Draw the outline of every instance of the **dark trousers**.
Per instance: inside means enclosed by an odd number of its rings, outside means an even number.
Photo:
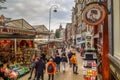
[[[47,76],[49,76],[48,80],[50,80],[51,76],[52,78],[52,80],[54,80],[54,74],[50,74]]]
[[[34,66],[32,69],[31,67],[30,73],[30,77],[28,78],[31,78],[34,70]]]
[[[71,68],[72,66],[72,64],[69,57],[69,64]]]
[[[36,80],[40,80],[41,77],[41,80],[44,80],[44,73],[37,73],[37,77]]]
[[[73,73],[77,73],[78,68],[77,64],[73,64]]]

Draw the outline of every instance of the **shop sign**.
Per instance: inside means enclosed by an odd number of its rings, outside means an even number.
[[[106,13],[105,9],[101,6],[97,4],[92,4],[90,5],[89,5],[84,9],[83,14],[83,21],[87,24],[91,26],[95,26],[98,25],[104,21],[106,14]]]
[[[91,39],[91,36],[86,36],[86,39]]]
[[[97,67],[92,67],[92,70],[95,71],[97,70]]]

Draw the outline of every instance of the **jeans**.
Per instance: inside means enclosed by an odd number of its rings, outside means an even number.
[[[56,71],[58,72],[59,71],[60,73],[60,64],[56,64]]]
[[[52,78],[52,80],[54,80],[54,74],[50,74],[47,76],[49,76],[48,80],[50,80],[51,76]]]
[[[63,71],[65,71],[65,63],[67,62],[62,62]]]

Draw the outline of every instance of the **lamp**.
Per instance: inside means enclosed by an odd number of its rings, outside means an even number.
[[[49,33],[48,42],[50,41],[50,36],[51,32],[50,28],[51,20],[51,15],[52,7],[53,9],[54,7],[53,12],[57,12],[57,10],[58,6],[56,5],[52,5],[49,10]],[[48,43],[48,50],[49,49],[49,45],[50,46]],[[50,54],[50,49],[49,52]],[[53,53],[52,54],[53,56]]]
[[[49,32],[51,32],[50,28],[51,20],[51,12],[52,8],[54,8],[53,12],[57,12],[57,10],[58,6],[56,5],[52,5],[49,10]],[[50,39],[50,35],[49,33],[49,37],[48,42]]]

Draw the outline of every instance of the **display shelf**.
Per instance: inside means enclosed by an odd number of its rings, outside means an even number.
[[[24,51],[20,52],[22,53],[16,54],[16,59],[18,64],[19,63],[21,65],[30,65],[31,61],[30,59],[31,57],[31,51],[25,50]]]

